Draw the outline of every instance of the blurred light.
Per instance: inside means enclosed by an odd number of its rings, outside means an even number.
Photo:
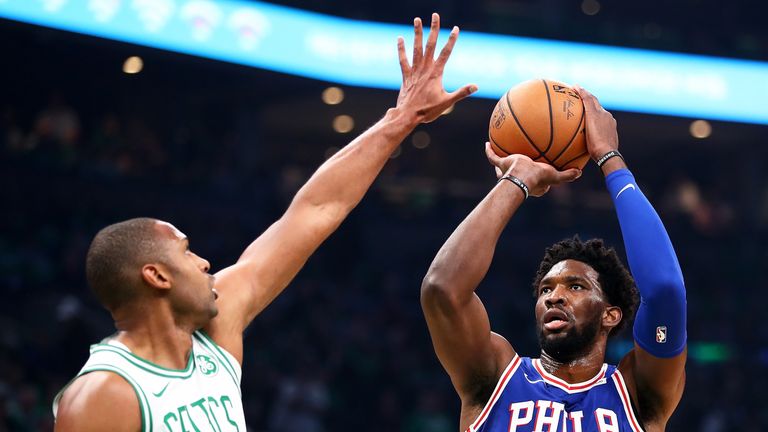
[[[446,115],[451,113],[452,111],[453,113],[454,107],[456,105],[451,105],[442,112],[441,115]]]
[[[324,90],[322,94],[322,98],[323,102],[329,105],[336,105],[340,103],[344,100],[344,93],[342,89],[338,87],[329,87]]]
[[[600,3],[596,0],[584,0],[581,5],[582,12],[587,15],[593,16],[597,14],[600,10]]]
[[[351,116],[347,115],[339,115],[334,118],[333,123],[333,128],[336,132],[341,133],[347,133],[351,131],[354,127],[354,120]]]
[[[346,85],[398,90],[403,82],[392,70],[395,65],[391,56],[380,55],[382,41],[413,30],[410,26],[340,18],[249,0],[205,1],[189,0],[79,1],[49,0],[0,0],[0,17],[23,22],[202,57],[321,80],[339,87]],[[588,44],[469,32],[463,36],[444,82],[446,88],[456,88],[468,82],[476,82],[480,88],[473,96],[496,100],[509,89],[510,84],[529,79],[533,76],[555,76],[566,82],[580,82],[601,97],[601,103],[609,109],[666,115],[768,124],[768,112],[763,105],[768,96],[768,86],[759,85],[768,75],[768,62],[753,61]],[[157,4],[176,4],[178,9],[204,4],[216,13],[197,18],[163,7],[159,14]],[[760,39],[746,35],[737,37],[736,41],[749,53],[760,48]],[[94,12],[92,4],[133,3],[137,7],[116,7],[108,12]],[[588,14],[601,9],[602,0],[583,0],[577,3]],[[641,37],[654,37],[659,29],[644,22],[637,28]],[[286,55],[284,44],[269,43],[274,40],[291,41],[291,55]],[[53,11],[45,6],[54,4],[67,6]],[[233,17],[223,26],[222,17]],[[502,55],[506,52],[515,52],[514,56]],[[668,31],[661,25],[663,36]]]
[[[630,340],[624,339],[610,341],[608,345],[607,352],[608,357],[613,361],[617,363],[631,350],[634,348],[634,342]]]
[[[700,362],[705,363],[723,362],[729,360],[732,356],[732,350],[726,345],[721,343],[705,342],[700,342],[696,343],[689,344],[689,356],[694,359]]]
[[[123,65],[123,72],[127,74],[136,74],[140,72],[143,68],[143,61],[140,57],[136,56],[131,56],[126,59]]]
[[[415,148],[419,149],[423,149],[429,146],[431,139],[430,135],[424,131],[416,131],[412,136],[412,143]]]
[[[395,150],[390,156],[390,159],[394,159],[400,156],[402,152],[402,150],[401,146],[398,146]]]
[[[703,139],[709,137],[711,134],[712,130],[711,126],[709,122],[705,120],[697,120],[692,122],[689,129],[691,135],[696,138]]]
[[[341,148],[337,147],[333,146],[334,147],[330,147],[325,151],[324,155],[326,160],[330,158],[337,153],[340,149]]]

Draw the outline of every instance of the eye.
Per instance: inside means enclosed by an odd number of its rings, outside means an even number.
[[[585,288],[581,285],[577,284],[573,284],[572,286],[571,284],[571,289],[574,290],[581,290]]]
[[[552,289],[550,287],[546,286],[547,287],[542,287],[540,290],[540,295],[546,294],[552,291]]]

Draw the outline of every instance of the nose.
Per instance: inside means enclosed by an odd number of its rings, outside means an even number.
[[[549,308],[555,305],[555,304],[564,305],[566,302],[565,292],[567,291],[567,287],[561,284],[557,284],[545,299],[545,305]]]
[[[202,271],[206,273],[210,270],[210,262],[205,259],[201,257],[197,256],[197,257],[199,261],[199,266]]]

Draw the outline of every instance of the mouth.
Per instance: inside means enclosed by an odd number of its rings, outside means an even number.
[[[562,310],[555,308],[553,308],[546,311],[542,317],[543,327],[545,329],[548,331],[557,331],[561,330],[567,326],[570,321],[567,314]]]
[[[215,284],[215,278],[214,276],[210,276],[209,283],[210,288],[214,296],[214,300],[218,299],[219,295],[216,289],[214,288]]]

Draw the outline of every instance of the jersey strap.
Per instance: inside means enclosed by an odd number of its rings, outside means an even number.
[[[632,408],[628,390],[627,389],[625,382],[621,373],[617,368],[612,375],[613,380],[621,400],[626,415],[633,432],[643,432],[643,429],[641,428]]]
[[[506,386],[522,362],[521,358],[516,354],[503,372],[491,397],[476,420],[471,424],[467,430],[469,432],[475,432],[480,428],[487,418],[491,410],[502,394]]]

